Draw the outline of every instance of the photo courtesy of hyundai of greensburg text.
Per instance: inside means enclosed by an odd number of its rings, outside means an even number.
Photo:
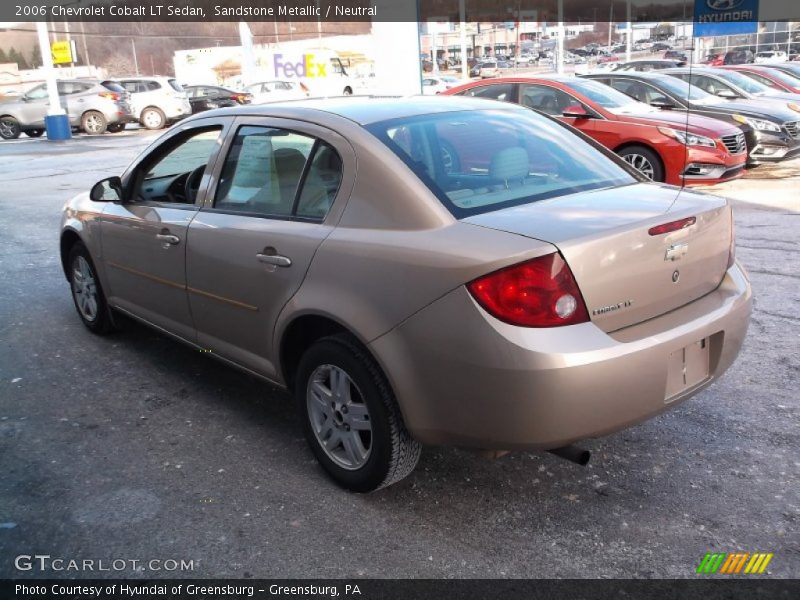
[[[538,600],[791,600],[800,593],[800,4],[776,0],[13,0],[0,8],[0,600]]]

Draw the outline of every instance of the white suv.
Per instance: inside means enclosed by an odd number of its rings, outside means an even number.
[[[173,78],[157,76],[150,77],[131,77],[119,79],[118,83],[130,94],[130,102],[132,113],[137,121],[148,129],[162,129],[171,123],[191,115],[192,111],[187,95],[179,83]]]

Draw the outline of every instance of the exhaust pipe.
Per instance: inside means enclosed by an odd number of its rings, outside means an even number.
[[[591,452],[573,445],[569,445],[562,447],[548,450],[548,452],[579,465],[584,466],[590,461],[591,456]]]

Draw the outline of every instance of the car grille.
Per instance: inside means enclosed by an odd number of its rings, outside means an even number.
[[[797,121],[793,122],[788,122],[783,125],[792,137],[796,138],[800,137],[800,132],[798,132],[798,123]]]
[[[721,138],[728,151],[732,154],[738,154],[746,150],[746,142],[744,132],[732,135],[724,136]]]

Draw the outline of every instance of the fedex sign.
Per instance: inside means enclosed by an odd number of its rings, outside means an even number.
[[[327,63],[315,60],[315,54],[303,54],[300,61],[286,60],[283,54],[275,54],[273,59],[274,63],[274,70],[276,77],[282,77],[289,78],[298,77],[300,78],[327,77]]]

